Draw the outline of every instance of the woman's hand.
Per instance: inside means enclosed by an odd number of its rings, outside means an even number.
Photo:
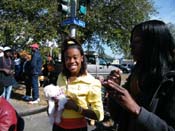
[[[109,90],[109,95],[115,99],[113,100],[117,100],[115,101],[120,104],[123,108],[129,111],[132,115],[137,116],[139,115],[140,111],[140,107],[135,101],[126,89],[118,85],[115,81],[111,80],[108,80],[107,82],[109,87],[113,89],[110,92]]]
[[[103,86],[108,87],[108,85],[107,80],[111,80],[116,81],[114,82],[120,85],[121,83],[121,77],[122,71],[120,69],[116,69],[116,70],[111,71],[109,75],[110,76],[108,76],[106,81],[104,81]]]

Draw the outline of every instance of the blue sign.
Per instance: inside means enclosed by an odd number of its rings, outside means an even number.
[[[85,22],[80,20],[76,18],[70,18],[65,20],[60,24],[63,26],[71,24],[74,24],[82,27],[85,28]]]
[[[60,24],[63,26],[71,24],[73,24],[73,20],[74,19],[70,18],[65,20]]]
[[[82,27],[85,28],[85,22],[77,19],[74,19],[74,24]]]

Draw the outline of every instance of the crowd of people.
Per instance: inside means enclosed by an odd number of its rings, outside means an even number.
[[[21,79],[25,81],[26,89],[26,95],[25,95],[21,98],[27,101],[31,104],[38,103],[39,99],[39,95],[38,84],[39,86],[38,79],[38,75],[42,74],[41,73],[42,65],[42,58],[39,51],[39,45],[36,43],[35,43],[31,45],[30,46],[32,52],[31,54],[25,51],[21,52],[13,51],[9,46],[3,47],[0,48],[1,53],[0,62],[0,82],[2,82],[4,86],[4,91],[2,95],[4,96],[6,100],[9,100],[11,96],[12,88],[16,86]]]
[[[61,115],[61,122],[57,123],[55,120],[51,131],[88,131],[88,121],[93,119],[97,123],[102,122],[104,118],[104,113],[106,109],[109,111],[111,119],[116,126],[118,131],[175,131],[175,103],[175,42],[167,26],[163,21],[155,20],[149,20],[136,25],[131,32],[130,45],[132,57],[136,63],[124,84],[121,84],[121,71],[117,69],[111,72],[106,79],[99,75],[97,79],[87,72],[87,65],[83,50],[80,43],[75,38],[67,38],[62,44],[61,52],[62,70],[58,77],[56,84],[63,91],[67,98],[67,102],[65,103],[63,112]],[[25,60],[23,66],[23,72],[27,83],[31,83],[30,87],[26,87],[26,95],[23,99],[27,100],[33,104],[39,102],[38,80],[38,76],[41,72],[42,60],[39,51],[39,45],[35,43],[30,46],[33,52],[32,56],[28,55],[24,56]],[[9,100],[9,93],[13,86],[17,77],[14,74],[14,69],[18,69],[19,57],[15,57],[16,62],[15,66],[10,58],[9,48],[0,48],[0,73],[0,81],[3,85],[2,91],[2,95],[0,98],[0,105],[3,98]],[[55,97],[52,98],[55,105],[54,113],[57,115],[59,100]],[[31,72],[26,72],[30,68],[32,68]],[[32,88],[32,97],[31,94],[31,86]],[[94,130],[98,130],[99,126]],[[99,130],[102,130],[101,126]]]

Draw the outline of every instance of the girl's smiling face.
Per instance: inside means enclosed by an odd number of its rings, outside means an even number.
[[[65,53],[65,64],[66,68],[70,71],[72,77],[73,76],[77,76],[79,73],[82,65],[83,59],[83,57],[78,49],[74,48],[69,48]]]

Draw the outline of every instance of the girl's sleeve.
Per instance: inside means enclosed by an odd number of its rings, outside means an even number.
[[[95,113],[98,119],[98,121],[102,121],[104,117],[104,112],[102,98],[101,84],[100,81],[95,79],[90,86],[90,90],[87,97],[87,100],[90,105],[91,108]]]

